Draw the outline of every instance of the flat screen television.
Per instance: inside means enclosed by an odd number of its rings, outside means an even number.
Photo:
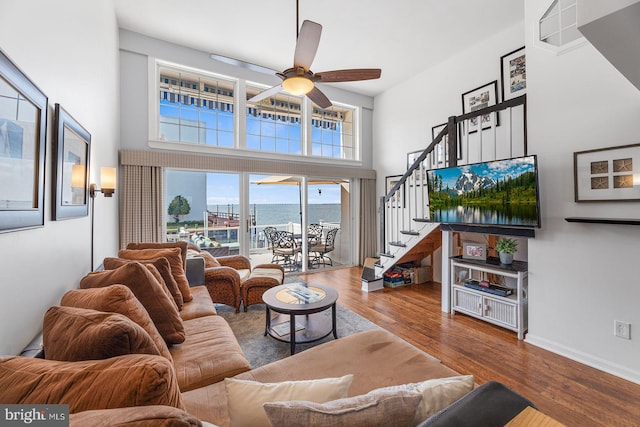
[[[441,223],[472,224],[489,226],[540,228],[540,217],[536,155],[431,170],[427,171],[428,198],[431,221]]]

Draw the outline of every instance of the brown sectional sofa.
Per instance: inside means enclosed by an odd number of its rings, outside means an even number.
[[[165,302],[159,306],[170,317],[178,313],[183,341],[167,346],[168,352],[159,351],[158,355],[127,354],[102,360],[76,361],[58,361],[19,357],[0,358],[0,403],[33,404],[65,403],[70,405],[71,424],[78,426],[108,425],[123,422],[133,422],[137,425],[173,425],[180,426],[199,425],[201,421],[227,427],[230,423],[224,378],[251,380],[264,383],[298,380],[307,380],[354,375],[348,394],[355,397],[377,388],[459,375],[437,360],[384,330],[373,330],[337,339],[264,366],[252,369],[227,322],[217,314],[209,290],[202,285],[189,288],[190,298],[185,298],[180,311]],[[83,297],[82,290],[69,291],[61,301],[79,307],[96,307],[95,296],[111,295],[105,303],[104,311],[124,301],[132,308],[116,311],[135,319],[147,330],[152,316],[139,320],[147,314],[140,312],[138,299],[149,300],[149,296],[129,291],[123,286],[110,286],[108,282],[101,285],[110,287],[84,293],[93,295],[93,299]],[[148,278],[142,264],[135,261],[132,266],[119,268],[135,271],[135,276]],[[87,278],[80,287],[91,288],[98,285]],[[169,330],[164,334],[179,341],[180,337]],[[121,277],[114,273],[104,273],[103,277]],[[174,301],[166,289],[166,300]],[[163,340],[156,335],[153,339],[156,343]]]

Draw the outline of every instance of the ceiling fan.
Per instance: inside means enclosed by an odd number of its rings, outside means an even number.
[[[306,95],[313,102],[322,108],[327,108],[332,106],[331,102],[321,90],[314,83],[332,83],[378,79],[381,75],[381,69],[355,69],[337,70],[313,73],[310,68],[316,54],[320,40],[322,29],[321,25],[312,21],[305,20],[300,28],[298,22],[299,4],[296,0],[296,29],[297,39],[294,56],[293,66],[281,72],[274,73],[284,81],[279,84],[260,93],[249,99],[250,102],[258,102],[283,90],[297,96]],[[261,72],[272,74],[273,70],[253,64],[247,63],[218,55],[210,55],[213,59]]]

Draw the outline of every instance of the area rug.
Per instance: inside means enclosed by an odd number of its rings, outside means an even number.
[[[242,311],[236,314],[234,308],[224,305],[216,305],[217,312],[228,322],[252,368],[258,367],[286,357],[290,355],[290,344],[279,341],[269,336],[264,336],[266,308],[264,304],[257,304],[249,307],[248,312]],[[348,309],[337,304],[336,320],[338,337],[348,336],[358,332],[381,328]],[[333,334],[321,340],[311,343],[296,345],[296,353],[303,351],[325,342],[333,340]],[[331,316],[331,310],[329,309],[318,314],[322,315]]]

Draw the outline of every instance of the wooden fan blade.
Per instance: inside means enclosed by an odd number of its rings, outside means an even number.
[[[216,54],[211,54],[210,57],[215,60],[221,62],[231,65],[240,67],[254,71],[266,74],[272,75],[277,73],[278,71],[262,66],[255,64],[228,57]]]
[[[316,54],[320,40],[322,28],[320,24],[307,20],[305,20],[302,25],[297,40],[294,57],[294,68],[302,67],[305,71],[309,70]]]
[[[278,93],[282,90],[282,85],[280,84],[265,90],[262,92],[249,99],[248,102],[256,103],[262,100]]]
[[[332,106],[332,104],[325,94],[316,87],[306,94],[311,100],[313,102],[317,105],[322,108],[328,108]]]
[[[316,81],[324,83],[343,82],[376,79],[380,78],[381,74],[381,69],[349,69],[345,70],[336,70],[316,73],[315,76],[320,79]]]

